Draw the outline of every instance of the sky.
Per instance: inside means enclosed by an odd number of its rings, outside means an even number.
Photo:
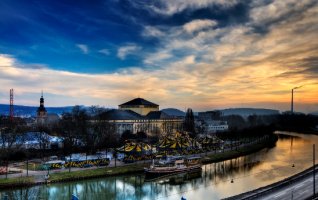
[[[37,106],[43,89],[46,106],[88,105],[97,105],[116,108],[120,104],[137,97],[141,97],[160,105],[160,108],[174,107],[183,110],[190,108],[199,111],[238,107],[270,108],[283,111],[290,109],[291,89],[296,87],[294,96],[295,104],[295,111],[308,112],[318,111],[318,1],[314,0],[241,0],[94,0],[90,1],[78,0],[66,0],[62,1],[50,0],[0,0],[0,103],[9,104],[9,89],[14,88],[15,104]]]

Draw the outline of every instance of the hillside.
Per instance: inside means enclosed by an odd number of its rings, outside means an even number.
[[[32,106],[15,105],[14,108],[14,112],[15,116],[24,116],[28,117],[32,116],[36,116],[36,112],[38,107]],[[59,115],[60,115],[64,112],[69,112],[72,110],[73,106],[66,106],[64,107],[46,107],[47,112],[50,113],[55,113]],[[9,115],[9,105],[5,104],[0,104],[0,115]]]
[[[183,117],[187,114],[186,113],[178,109],[172,108],[168,108],[160,110],[171,116],[182,117]]]
[[[270,115],[277,114],[281,113],[277,110],[269,109],[251,108],[231,108],[227,109],[220,110],[223,114],[224,116],[233,115],[239,115],[245,117],[249,116],[250,115]]]
[[[312,112],[308,114],[314,115],[318,115],[318,111],[314,112]]]

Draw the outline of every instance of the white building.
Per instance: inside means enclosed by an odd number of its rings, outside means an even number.
[[[222,119],[222,112],[215,110],[216,111],[198,112],[199,118],[203,123],[206,131],[209,133],[223,132],[228,130],[229,128],[227,121],[220,120]]]
[[[221,132],[227,131],[229,129],[228,125],[226,121],[215,121],[211,120],[213,121],[208,121],[204,122],[206,123],[206,129],[208,133],[212,133]]]

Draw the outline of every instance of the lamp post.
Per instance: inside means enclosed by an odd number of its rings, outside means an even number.
[[[313,195],[315,198],[315,144],[313,144]]]

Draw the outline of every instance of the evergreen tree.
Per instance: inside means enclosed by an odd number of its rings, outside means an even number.
[[[185,118],[184,125],[184,130],[191,133],[195,133],[195,129],[194,116],[193,112],[191,108],[188,108],[187,111]]]

